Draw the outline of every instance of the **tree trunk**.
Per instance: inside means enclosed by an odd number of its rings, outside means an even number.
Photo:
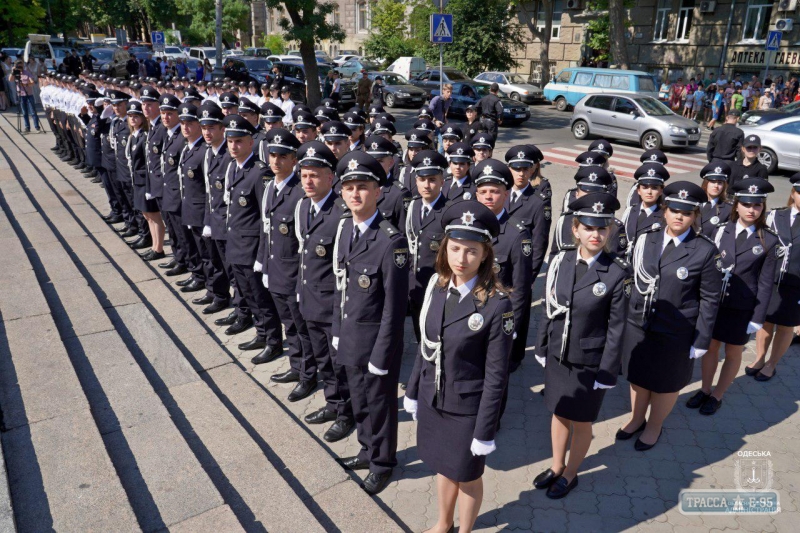
[[[522,1],[518,3],[519,11],[519,17],[525,24],[534,39],[540,40],[540,49],[539,56],[542,72],[541,84],[546,84],[549,80],[549,51],[550,39],[552,34],[553,0],[540,0],[544,8],[545,26],[541,31],[537,27],[537,17],[538,11],[529,11],[525,6],[526,2]],[[534,4],[533,9],[537,8]]]
[[[625,36],[625,28],[624,24],[625,18],[623,4],[623,0],[609,0],[609,30],[610,52],[613,60],[620,69],[629,69],[629,63],[627,46]]]
[[[306,104],[312,109],[320,105],[322,96],[319,79],[319,72],[315,52],[313,35],[310,38],[300,39],[299,44],[299,49],[305,70],[306,80]],[[300,27],[307,25],[298,11],[287,7],[287,11],[292,24]]]

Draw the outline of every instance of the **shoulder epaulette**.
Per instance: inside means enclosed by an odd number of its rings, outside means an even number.
[[[515,216],[510,216],[507,223],[511,224],[516,227],[519,231],[523,231],[527,229],[527,227],[521,219]]]
[[[577,249],[577,245],[571,243],[569,244],[564,243],[560,248],[560,251],[571,250],[575,250]]]
[[[615,254],[612,254],[615,263],[625,270],[628,270],[630,267],[630,263]]]
[[[400,233],[398,229],[388,220],[384,220],[380,222],[379,226],[390,238]]]
[[[537,192],[537,194],[543,201],[547,201],[550,200],[551,196],[544,192]]]
[[[393,183],[396,187],[402,190],[407,190],[405,186],[398,180],[394,180]]]
[[[268,168],[266,164],[260,160],[255,162],[255,166],[261,170]]]
[[[703,239],[716,246],[716,244],[714,240],[708,236],[704,234],[700,233],[696,233],[698,237]]]
[[[764,229],[766,231],[769,233],[770,233],[777,237],[779,236],[777,232],[775,230],[768,226],[765,226]]]
[[[716,227],[723,227],[727,225],[728,223],[728,221],[723,221],[725,222],[720,222],[716,224]]]

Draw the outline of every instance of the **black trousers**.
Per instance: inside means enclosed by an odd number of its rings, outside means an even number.
[[[193,230],[185,225],[180,223],[176,229],[176,234],[170,233],[171,238],[174,242],[177,238],[180,247],[186,251],[186,268],[192,273],[192,278],[205,284],[205,275],[203,269],[203,264],[197,244],[194,239]]]
[[[527,340],[531,313],[531,302],[527,301],[526,303],[518,324],[515,325],[517,336],[512,342],[511,361],[520,362],[524,359],[526,351]]]
[[[336,362],[336,351],[332,345],[332,327],[331,323],[308,321],[306,323],[315,360],[323,384],[326,403],[325,407],[328,411],[337,413],[337,420],[353,420],[353,414],[345,367]]]
[[[296,293],[288,294],[280,294],[270,291],[283,326],[286,339],[287,352],[292,370],[299,373],[301,381],[315,380],[317,371],[316,364],[307,327],[300,311]]]
[[[495,119],[487,118],[481,118],[480,120],[483,125],[487,130],[487,132],[493,135],[497,141],[498,129],[498,124]]]
[[[203,227],[192,227],[191,232],[198,252],[205,281],[205,286],[208,293],[212,294],[216,302],[223,302],[227,305],[230,299],[230,285],[222,258],[218,252],[216,247],[211,239],[202,236]]]
[[[222,259],[226,273],[233,295],[231,299],[231,303],[235,309],[238,317],[245,318],[251,317],[251,313],[248,305],[239,288],[231,266],[227,261],[225,253],[227,241],[216,239],[213,241],[218,253]]]
[[[399,357],[386,376],[378,376],[370,373],[367,366],[345,366],[350,393],[353,412],[357,427],[357,437],[361,447],[358,458],[370,461],[370,473],[383,474],[390,472],[397,463],[396,457],[398,421],[398,404],[397,397],[399,370]]]
[[[262,274],[253,270],[252,265],[242,265],[232,264],[231,266],[236,282],[248,304],[253,317],[258,338],[264,340],[270,345],[277,346],[282,344],[281,324],[278,313],[271,295],[263,285],[262,280]]]
[[[112,184],[116,196],[120,204],[121,214],[125,222],[125,226],[138,231],[138,227],[133,204],[133,191],[132,184],[126,180],[122,180],[118,179],[118,173],[114,172],[112,179]]]
[[[161,208],[162,216],[165,222],[166,229],[170,237],[173,256],[177,264],[187,267],[187,252],[185,248],[181,247],[181,243],[177,236],[181,232],[180,227],[181,223],[180,213],[176,213],[165,211]],[[157,199],[160,208],[161,202],[161,198]]]
[[[111,212],[112,215],[121,215],[121,208],[120,203],[116,196],[115,190],[111,181],[112,179],[107,169],[101,165],[94,168],[97,171],[105,190],[108,199]]]

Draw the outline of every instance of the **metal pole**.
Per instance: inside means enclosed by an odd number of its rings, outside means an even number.
[[[224,71],[222,67],[222,0],[216,0],[215,4],[216,10],[216,30],[215,34],[216,48],[215,64],[213,74],[214,77],[220,77],[224,76]]]
[[[439,71],[440,84],[439,90],[439,94],[442,95],[443,93],[443,51],[444,47],[443,44],[440,44],[439,57],[440,61],[439,66],[440,66]],[[444,6],[444,0],[440,0],[439,5],[439,13],[442,14]],[[436,31],[436,28],[433,29]]]
[[[722,53],[720,57],[719,70],[720,75],[722,75],[724,70],[724,66],[725,60],[727,53],[733,18],[736,0],[732,0],[724,41]]]
[[[764,79],[766,80],[769,76],[769,71],[772,53],[771,51],[767,51],[765,57],[765,68]]]

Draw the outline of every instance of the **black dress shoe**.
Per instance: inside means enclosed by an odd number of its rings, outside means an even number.
[[[756,376],[760,371],[763,366],[759,368],[754,368],[746,365],[745,370],[745,374],[752,377]]]
[[[237,317],[232,325],[225,330],[224,333],[230,336],[238,334],[254,326],[254,323],[252,317]]]
[[[126,225],[125,225],[120,228],[114,228],[114,231],[118,233],[118,234],[122,234],[127,233],[130,229],[130,227]]]
[[[685,403],[688,408],[695,409],[699,408],[705,404],[708,400],[710,398],[710,394],[707,394],[700,390]]]
[[[341,466],[347,470],[363,470],[369,468],[369,461],[360,459],[357,455],[352,457],[342,458],[337,458],[336,460]]]
[[[329,410],[324,407],[304,417],[305,422],[309,424],[321,424],[327,422],[335,421],[337,418],[337,413]]]
[[[289,402],[295,402],[304,399],[313,393],[317,387],[317,379],[312,380],[300,381],[288,396],[287,398]]]
[[[628,440],[633,437],[637,433],[643,431],[646,427],[646,419],[637,430],[631,433],[626,432],[620,429],[616,432],[615,439],[618,440]]]
[[[764,382],[768,381],[777,374],[777,370],[774,370],[772,375],[770,376],[763,374],[760,371],[756,374],[754,379],[757,381]]]
[[[348,419],[342,420],[340,419],[335,421],[323,435],[324,440],[328,442],[336,442],[347,437],[355,425],[354,420]]]
[[[207,315],[215,314],[224,310],[228,307],[228,302],[219,300],[212,303],[212,304],[202,310],[202,314]]]
[[[165,272],[165,275],[171,277],[181,275],[189,271],[184,265],[177,264]]]
[[[261,352],[251,359],[251,362],[256,365],[263,364],[273,361],[278,357],[283,354],[283,348],[282,344],[277,344],[265,346]],[[283,383],[292,382],[290,381],[283,381]]]
[[[176,282],[176,286],[181,287],[187,286],[188,285],[195,279],[191,276],[187,278]]]
[[[177,266],[178,264],[176,260],[175,259],[171,259],[170,261],[164,263],[160,263],[159,262],[158,267],[164,269],[171,269]]]
[[[266,346],[266,340],[260,338],[257,336],[252,340],[238,345],[238,349],[243,351],[256,350],[263,350]]]
[[[93,177],[92,176],[91,183],[100,183],[103,181],[98,177]]]
[[[185,293],[197,292],[205,288],[205,284],[198,280],[193,280],[192,282],[180,288],[180,292]]]
[[[130,245],[132,249],[137,250],[146,248],[150,248],[152,245],[152,239],[149,237],[143,237]]]
[[[560,476],[548,489],[546,495],[549,499],[560,499],[568,495],[570,491],[576,487],[578,483],[578,476],[576,475],[571,482],[567,482],[566,478]]]
[[[279,383],[285,383],[300,382],[299,373],[294,370],[289,370],[284,372],[272,375],[270,379],[272,382]]]
[[[663,427],[660,432],[657,441],[652,444],[647,444],[641,441],[641,437],[636,439],[634,447],[636,451],[646,451],[654,447],[657,443],[661,436],[663,432]]]
[[[226,317],[216,319],[214,322],[215,325],[220,326],[226,325],[227,326],[234,324],[237,318],[237,312],[234,308]]]
[[[707,415],[711,415],[715,414],[717,410],[721,407],[722,401],[717,399],[712,396],[709,396],[708,400],[704,403],[700,409],[700,414]]]
[[[138,230],[136,229],[131,228],[124,232],[119,235],[123,238],[128,238],[136,236],[138,236]]]
[[[370,472],[364,481],[360,486],[370,495],[375,495],[381,492],[389,484],[391,477],[391,471],[383,474],[377,474]]]
[[[106,219],[106,223],[111,224],[117,224],[123,222],[124,219],[119,215],[113,215]]]
[[[210,294],[207,294],[203,296],[192,300],[192,303],[198,305],[208,305],[214,302],[214,296]]]
[[[140,255],[144,261],[152,261],[162,259],[166,257],[163,251],[161,252],[157,252],[152,249]]]
[[[556,474],[553,470],[548,468],[548,469],[536,476],[534,480],[534,487],[537,489],[544,489],[549,487],[561,476],[558,474]]]

